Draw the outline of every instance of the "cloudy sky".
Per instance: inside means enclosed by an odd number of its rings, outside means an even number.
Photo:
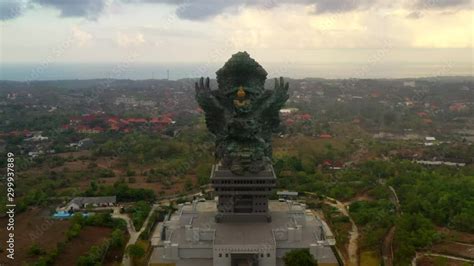
[[[222,62],[238,50],[247,50],[260,62],[284,62],[298,64],[368,62],[372,61],[426,63],[454,62],[473,63],[474,0],[280,0],[120,0],[0,0],[1,46],[0,61],[5,62],[117,62],[128,60],[139,62]]]

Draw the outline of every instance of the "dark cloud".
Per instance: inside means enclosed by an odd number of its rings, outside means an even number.
[[[261,9],[271,9],[276,7],[281,4],[288,4],[311,5],[315,7],[314,14],[337,12],[344,12],[351,11],[365,5],[370,2],[375,2],[375,0],[235,0],[231,1],[217,0],[182,0],[178,1],[164,0],[126,0],[124,1],[136,3],[140,2],[168,4],[178,6],[176,13],[177,16],[183,19],[194,20],[204,20],[223,13],[230,13],[228,14],[238,13],[239,8],[246,7],[255,7]]]
[[[363,1],[347,0],[316,0],[318,1],[314,1],[315,9],[315,13],[317,14],[328,13],[335,13],[346,12],[351,11],[357,9],[361,6]]]
[[[25,8],[23,3],[17,0],[0,0],[0,20],[7,20],[15,18],[21,15],[23,12]]]
[[[119,2],[127,4],[137,4],[148,3],[167,4],[177,7],[176,14],[180,19],[197,20],[205,20],[216,16],[220,14],[235,14],[245,7],[252,7],[262,9],[271,9],[282,4],[295,4],[315,7],[312,13],[316,14],[349,12],[355,10],[367,9],[374,8],[384,0],[23,0],[23,4],[28,1],[37,5],[51,7],[58,9],[63,17],[85,17],[89,19],[96,19],[101,15],[105,8],[107,2]],[[413,0],[412,4],[408,4],[408,8],[412,10],[408,18],[417,18],[418,10],[429,9],[446,9],[470,7],[471,0]],[[0,20],[12,19],[19,16],[25,8],[22,6],[21,1],[9,0],[0,0]]]
[[[210,0],[205,1],[196,1],[181,5],[177,7],[176,14],[177,16],[184,19],[195,20],[204,20],[229,11],[229,9],[235,9],[237,6],[229,1]]]
[[[414,6],[418,9],[443,9],[455,7],[467,7],[471,5],[471,0],[416,0]]]
[[[53,7],[61,11],[61,16],[66,17],[85,17],[91,19],[95,19],[100,16],[100,15],[104,9],[106,0],[33,0],[33,2],[38,4],[42,6],[46,6]]]

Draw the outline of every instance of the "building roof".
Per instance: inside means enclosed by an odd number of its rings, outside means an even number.
[[[89,204],[103,204],[108,203],[106,204],[112,203],[116,203],[116,196],[106,196],[102,197],[77,197],[71,200],[69,204],[73,204],[73,203],[78,205]]]
[[[278,190],[277,195],[281,196],[279,195],[284,196],[298,196],[298,192],[292,191],[279,191]]]
[[[327,240],[322,236],[324,228],[320,220],[309,212],[305,211],[305,205],[293,203],[274,201],[269,201],[269,208],[272,219],[272,223],[258,222],[224,223],[216,223],[214,219],[217,212],[215,200],[182,205],[176,213],[171,216],[169,221],[165,222],[166,232],[166,241],[178,245],[179,249],[204,251],[215,248],[228,248],[233,249],[238,248],[276,249],[281,251],[298,248],[308,248],[313,245],[318,246],[316,255],[319,262],[324,263],[337,264],[337,260]],[[294,230],[301,225],[301,240],[293,241],[284,238],[276,238],[275,234],[283,230]],[[203,232],[212,233],[214,237],[190,241],[186,240],[186,226],[199,230],[199,235]],[[160,246],[156,246],[149,263],[167,262],[161,255],[164,251]],[[190,263],[195,259],[186,257],[173,262],[177,265],[195,265]],[[213,262],[210,258],[203,261],[204,265],[212,265],[204,263]]]
[[[329,139],[333,137],[329,134],[320,134],[320,136],[319,137],[323,139]]]

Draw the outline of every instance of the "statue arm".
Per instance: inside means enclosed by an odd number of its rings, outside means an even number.
[[[208,77],[204,82],[204,78],[201,78],[200,81],[195,83],[195,85],[196,97],[199,104],[204,111],[222,110],[224,109],[223,107],[212,93],[211,89],[210,88],[210,80]]]
[[[275,86],[273,91],[266,91],[267,96],[266,99],[265,104],[262,105],[263,108],[262,113],[265,118],[268,122],[267,125],[269,130],[273,131],[277,129],[279,125],[280,121],[279,116],[279,111],[285,104],[289,97],[288,93],[289,85],[287,81],[285,84],[283,77],[280,77],[280,79],[275,79]]]
[[[273,97],[272,101],[272,105],[277,105],[279,110],[282,107],[288,99],[289,98],[288,91],[289,87],[289,83],[287,81],[285,84],[283,77],[280,77],[280,79],[275,78],[275,83]]]

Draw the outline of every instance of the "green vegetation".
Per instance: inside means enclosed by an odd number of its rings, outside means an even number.
[[[343,249],[346,244],[348,244],[349,238],[349,232],[352,226],[348,217],[339,212],[336,208],[326,205],[322,205],[322,210],[327,221],[333,232],[336,239],[336,244],[338,248]]]
[[[382,265],[381,258],[376,252],[370,251],[365,251],[360,253],[360,265],[369,266],[378,266]]]
[[[132,221],[136,230],[139,231],[142,226],[148,215],[151,210],[152,206],[148,203],[144,201],[140,201],[135,203],[134,203],[132,207],[126,210],[128,212],[131,214]]]
[[[317,266],[318,264],[315,260],[313,256],[310,254],[309,249],[296,249],[286,253],[283,259],[285,264],[285,266]]]
[[[40,247],[34,244],[30,248],[29,253],[36,256],[41,255],[34,265],[37,266],[42,266],[53,265],[57,257],[64,249],[69,242],[80,234],[82,228],[86,226],[101,226],[110,227],[114,229],[109,240],[97,246],[92,246],[88,253],[78,259],[77,265],[83,266],[96,265],[102,261],[105,255],[110,248],[122,249],[125,244],[125,237],[124,232],[126,229],[126,222],[120,219],[113,219],[110,213],[99,213],[86,217],[79,213],[75,213],[71,218],[71,224],[69,228],[66,232],[67,237],[65,242],[58,242],[56,248],[47,252],[43,252]]]
[[[362,239],[359,241],[361,249],[368,250],[375,250],[382,245],[384,237],[394,222],[395,218],[395,208],[391,202],[387,200],[379,200],[370,202],[364,201],[358,201],[351,204],[349,210],[352,218],[359,228],[363,228],[363,232]]]
[[[326,171],[322,169],[314,169],[304,165],[316,165],[316,161],[303,162],[301,155],[295,156],[281,156],[276,158],[275,169],[279,178],[279,185],[283,188],[301,192],[307,191],[332,197],[342,201],[348,200],[360,194],[366,194],[369,200],[353,202],[350,206],[350,213],[356,223],[361,230],[361,250],[379,253],[385,236],[392,225],[396,225],[394,245],[396,255],[395,263],[402,265],[413,257],[415,250],[428,247],[441,238],[434,229],[434,225],[450,228],[466,232],[474,232],[474,169],[469,167],[461,169],[446,166],[434,167],[427,167],[403,160],[381,161],[366,161],[354,166],[337,171]],[[338,245],[347,243],[347,232],[350,228],[348,221],[334,209],[323,206],[323,211],[336,237]],[[400,201],[402,214],[398,219],[395,207],[391,201],[391,194],[387,185],[393,186],[397,193]],[[315,154],[328,152],[328,147],[321,150],[314,150]]]
[[[112,231],[110,242],[110,246],[113,248],[122,248],[125,244],[125,237],[124,230],[116,228],[113,232]]]
[[[145,249],[139,244],[132,244],[128,246],[127,251],[130,256],[134,259],[138,259],[143,257],[145,254]]]
[[[208,151],[211,148],[209,134],[204,132],[193,132],[183,132],[180,138],[172,139],[164,139],[152,134],[135,133],[126,135],[118,139],[109,140],[98,146],[94,152],[95,156],[112,156],[120,158],[120,165],[126,168],[132,165],[137,165],[140,167],[152,165],[156,174],[168,175],[175,175],[184,174],[200,164],[197,162],[210,161],[211,157]],[[131,176],[136,173],[131,169],[127,169],[127,175]]]
[[[165,216],[168,212],[168,210],[164,209],[158,209],[160,210],[155,210],[152,214],[146,227],[142,233],[140,234],[139,238],[143,240],[147,240],[149,239],[154,228],[157,223],[163,221],[165,217]]]
[[[120,249],[124,248],[125,242],[125,236],[123,230],[116,228],[112,233],[110,239],[98,245],[93,245],[85,255],[79,257],[76,265],[81,266],[100,265],[104,259],[108,251],[112,249]]]
[[[28,255],[33,257],[36,256],[42,255],[46,253],[37,243],[33,243],[28,250]]]
[[[282,115],[282,137],[273,138],[273,160],[279,188],[314,193],[319,196],[307,200],[308,207],[321,207],[341,249],[348,242],[349,219],[320,200],[325,196],[352,202],[349,210],[361,233],[359,244],[362,264],[375,264],[380,252],[381,243],[389,228],[395,227],[394,245],[395,265],[406,265],[416,250],[428,249],[442,238],[435,230],[437,226],[474,233],[474,147],[470,133],[474,109],[468,104],[459,111],[451,111],[451,104],[459,102],[462,106],[472,95],[472,79],[453,78],[417,79],[415,88],[405,88],[402,80],[332,80],[316,79],[292,80],[291,95],[296,95],[288,106],[300,108],[299,112]],[[141,226],[156,195],[184,193],[180,201],[188,201],[184,194],[209,183],[215,139],[205,128],[203,116],[195,111],[197,107],[194,96],[181,82],[156,81],[114,81],[113,90],[98,90],[101,81],[55,81],[26,83],[6,82],[0,91],[0,100],[3,104],[0,114],[1,149],[15,153],[17,211],[21,212],[31,206],[47,207],[56,206],[76,196],[117,196],[118,202],[139,202],[130,209],[135,226]],[[113,219],[107,214],[98,214],[85,218],[76,214],[70,227],[66,232],[67,240],[51,250],[45,250],[33,243],[28,250],[29,256],[37,261],[37,265],[52,265],[68,241],[78,236],[83,228],[89,226],[107,226],[115,229],[110,237],[110,245],[122,248],[126,239],[124,221]],[[121,118],[161,116],[147,107],[115,105],[114,98],[123,97],[155,101],[158,112],[166,110],[177,123],[162,129],[153,129],[148,125],[133,125],[126,130],[111,131],[106,119],[113,115]],[[70,122],[70,117],[79,117],[93,111],[106,113],[87,122],[87,126],[101,126],[105,132],[86,134],[62,127]],[[409,161],[421,159],[435,160],[466,162],[466,167],[424,167]],[[98,263],[102,246],[98,244],[80,259],[86,264]],[[140,239],[146,240],[162,213],[154,212]],[[32,136],[22,130],[39,131],[50,140],[38,142],[25,141]],[[87,137],[92,139],[94,145],[83,149],[69,146]],[[397,215],[389,186],[394,187],[400,201],[401,212]],[[421,145],[425,136],[434,136],[439,141],[428,147]],[[31,158],[27,152],[39,150],[53,153]],[[5,213],[5,189],[0,194],[0,213]],[[332,138],[319,139],[320,134],[330,134]],[[17,93],[16,99],[9,99],[6,94]],[[0,161],[6,161],[5,153],[0,153]],[[403,140],[413,134],[414,140]],[[332,166],[345,166],[338,171]],[[438,257],[439,264],[445,263]]]
[[[144,201],[151,202],[155,200],[156,196],[153,190],[148,189],[144,189],[130,188],[124,180],[116,181],[113,186],[99,185],[94,181],[90,182],[90,187],[82,194],[85,196],[104,196],[117,195],[117,201],[123,202],[136,201]]]
[[[394,177],[390,179],[398,194],[401,204],[403,212],[410,213],[419,213],[428,218],[436,225],[450,227],[461,231],[470,232],[474,232],[474,169],[465,168],[461,171],[455,168],[447,167],[428,168],[407,162],[399,162],[394,164],[398,169],[392,173]]]
[[[105,242],[99,245],[93,245],[85,255],[79,257],[77,262],[76,265],[79,266],[101,265],[101,263],[106,254],[109,247],[109,242]]]
[[[396,222],[397,229],[394,240],[394,244],[398,250],[394,252],[396,265],[406,265],[410,263],[411,259],[415,254],[415,250],[429,246],[435,241],[439,239],[439,235],[437,234],[431,221],[420,214],[403,214]]]

